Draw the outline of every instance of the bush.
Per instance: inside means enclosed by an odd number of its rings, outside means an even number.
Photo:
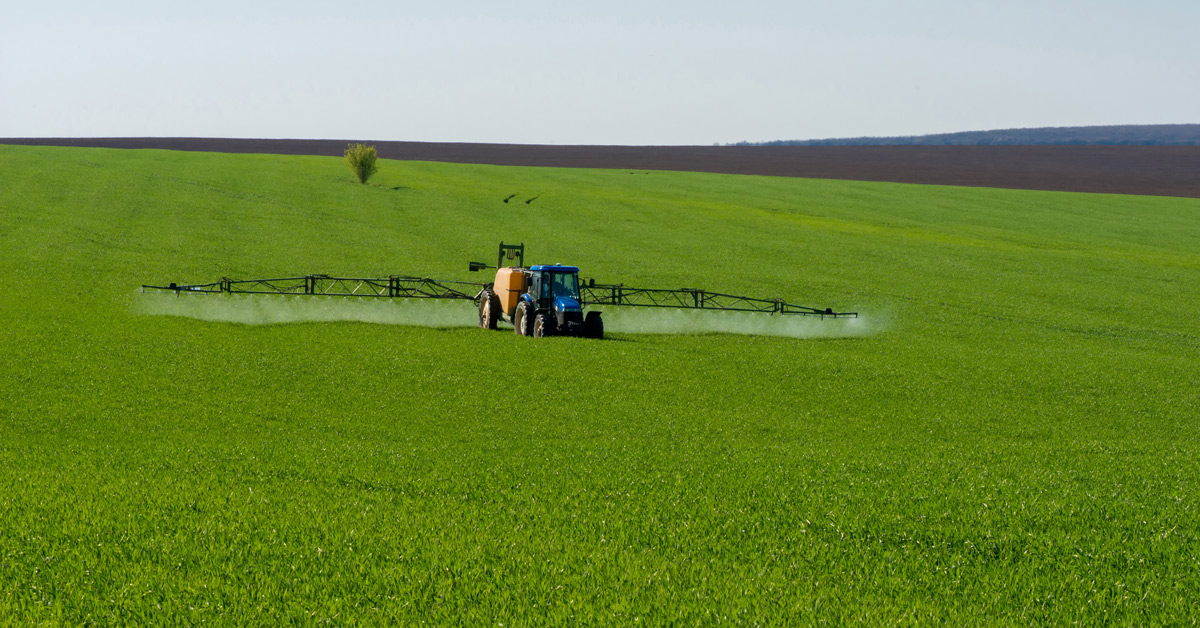
[[[362,144],[350,144],[344,153],[344,159],[360,183],[365,184],[369,178],[377,172],[377,154],[376,147]]]

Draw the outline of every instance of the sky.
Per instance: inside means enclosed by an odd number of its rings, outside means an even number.
[[[433,2],[380,1],[130,0],[45,2],[0,0],[0,137],[243,137],[561,144],[690,145],[785,139],[906,135],[1021,127],[1200,122],[1200,3],[1195,0],[1065,0],[793,1],[610,0],[595,4],[536,0]]]

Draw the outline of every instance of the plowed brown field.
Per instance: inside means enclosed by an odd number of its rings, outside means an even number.
[[[672,146],[579,146],[403,142],[374,142],[383,158],[481,164],[687,171],[1027,189],[1174,196],[1200,198],[1200,146],[958,146],[936,147],[895,146],[797,147]],[[163,149],[218,152],[323,155],[340,156],[348,141],[340,140],[209,139],[205,138],[39,138],[35,139],[0,139],[0,144]]]

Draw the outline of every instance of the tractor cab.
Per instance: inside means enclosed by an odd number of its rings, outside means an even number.
[[[552,310],[557,315],[564,312],[580,312],[581,308],[578,276],[579,268],[572,266],[550,265],[538,265],[530,268],[530,285],[528,294],[540,310]]]

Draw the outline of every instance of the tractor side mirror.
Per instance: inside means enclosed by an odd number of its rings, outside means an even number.
[[[475,272],[480,270],[490,268],[486,263],[477,262],[471,261],[473,262],[469,262],[469,272]]]

